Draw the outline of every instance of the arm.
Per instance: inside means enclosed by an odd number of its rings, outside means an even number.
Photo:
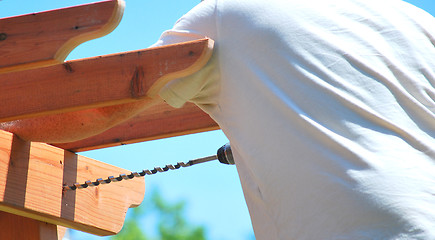
[[[33,141],[53,143],[62,143],[75,141],[96,135],[134,116],[147,108],[163,101],[160,97],[155,99],[147,98],[138,102],[85,110],[79,111],[26,119],[0,123],[0,129],[14,133],[23,139],[29,141]]]

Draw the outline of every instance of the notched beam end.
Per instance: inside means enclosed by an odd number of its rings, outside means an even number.
[[[119,24],[123,16],[125,8],[125,0],[113,0],[111,1],[101,2],[101,6],[100,11],[103,12],[105,8],[111,8],[112,13],[109,19],[104,20],[106,23],[96,31],[89,32],[83,33],[85,34],[80,34],[70,39],[55,53],[54,58],[58,61],[63,62],[72,50],[82,43],[94,39],[102,37],[108,34],[114,30]],[[73,31],[80,29],[80,26],[74,26]],[[108,6],[103,6],[104,3]]]
[[[214,40],[207,38],[203,39],[194,41],[191,42],[195,42],[196,46],[192,46],[193,48],[186,54],[191,58],[196,58],[195,62],[188,67],[178,71],[173,72],[163,75],[152,84],[149,88],[146,95],[152,98],[156,96],[163,87],[169,82],[177,78],[185,77],[198,71],[208,62],[212,55],[214,46]]]
[[[0,74],[52,66],[63,62],[70,52],[79,45],[84,42],[104,36],[113,31],[118,25],[123,15],[125,4],[124,0],[110,0],[66,8],[19,16],[0,19],[0,49],[2,52],[2,58],[0,58]],[[91,26],[88,30],[84,30],[74,24],[78,19],[88,19],[84,24]],[[46,39],[56,39],[56,44]],[[43,29],[44,31],[36,31],[33,29]],[[1,26],[7,26],[7,31]],[[56,24],[52,24],[55,20]]]

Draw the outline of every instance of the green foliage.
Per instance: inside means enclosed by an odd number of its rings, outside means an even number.
[[[186,203],[182,201],[174,203],[169,203],[156,191],[154,191],[150,199],[137,208],[134,208],[128,215],[123,228],[119,234],[111,238],[113,240],[188,240],[206,240],[204,227],[195,225],[188,222],[184,214],[184,210]],[[143,232],[141,226],[141,221],[146,219],[155,220],[154,233],[158,236],[153,236]]]
[[[141,214],[141,210],[139,206],[138,208],[134,208],[132,211],[132,215],[129,216],[126,220],[124,224],[123,228],[119,234],[111,238],[111,239],[116,240],[150,240],[146,236],[142,231],[140,227],[138,222]]]

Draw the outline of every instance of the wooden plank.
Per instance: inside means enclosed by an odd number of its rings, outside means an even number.
[[[43,143],[26,142],[5,131],[0,131],[0,210],[21,216],[56,225],[60,225],[98,235],[110,235],[118,233],[122,227],[126,212],[128,208],[138,206],[144,197],[145,186],[144,179],[139,178],[73,191],[63,192],[63,184],[71,184],[108,176],[117,176],[121,173],[129,173],[129,171],[66,151]]]
[[[62,240],[64,237],[66,233],[67,230],[68,229],[62,226],[56,226],[57,228],[57,234],[58,240]]]
[[[80,141],[61,144],[55,144],[55,146],[72,151],[77,152],[121,145],[170,137],[219,129],[217,123],[207,114],[191,103],[187,103],[183,108],[175,109],[166,104],[157,105],[145,111],[132,119],[101,134]]]
[[[12,214],[5,212],[0,212],[0,226],[2,226],[0,233],[0,239],[15,239],[38,240],[61,240],[64,235],[64,232],[58,232],[56,225],[51,224],[28,218]]]
[[[0,19],[0,73],[47,66],[62,63],[70,52],[78,45],[86,41],[106,35],[112,31],[119,23],[122,17],[125,5],[123,0],[112,0],[107,1],[37,13]]]
[[[49,67],[9,73],[0,74],[0,101],[3,105],[0,109],[0,122],[77,110],[99,107],[132,102],[148,97],[153,97],[163,85],[175,78],[186,76],[198,70],[205,65],[212,53],[213,41],[208,38],[194,41],[142,50],[85,59],[76,60]]]

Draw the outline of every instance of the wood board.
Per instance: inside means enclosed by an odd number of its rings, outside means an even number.
[[[59,144],[54,144],[55,146],[75,152],[78,152],[122,145],[183,135],[220,129],[218,124],[207,114],[192,103],[186,103],[181,109],[175,109],[165,103],[161,103],[148,109],[126,122],[95,136],[82,140],[74,142]]]
[[[54,10],[11,17],[0,19],[0,73],[19,71],[26,69],[38,68],[52,65],[62,63],[70,52],[77,46],[86,41],[106,35],[118,26],[123,14],[125,5],[124,0],[111,0]]]
[[[70,61],[60,64],[48,67],[8,73],[0,74],[1,96],[2,108],[0,108],[0,122],[59,113],[106,106],[131,102],[156,95],[159,89],[171,80],[192,74],[205,65],[211,56],[213,49],[213,41],[209,39],[201,39],[193,41],[135,51]]]
[[[37,240],[62,240],[65,234],[65,228],[44,222],[12,214],[5,212],[0,212],[0,224],[2,228],[0,232],[0,239],[8,239],[12,240],[14,239]]]
[[[138,206],[143,199],[145,190],[144,178],[136,178],[129,180],[72,191],[63,192],[63,184],[71,185],[76,182],[83,182],[87,180],[95,181],[95,179],[110,176],[117,176],[121,173],[130,173],[129,171],[101,162],[72,153],[56,147],[41,143],[25,142],[12,134],[4,131],[0,131],[0,210],[21,216],[52,224],[59,225],[98,235],[112,235],[120,232],[128,208]]]

